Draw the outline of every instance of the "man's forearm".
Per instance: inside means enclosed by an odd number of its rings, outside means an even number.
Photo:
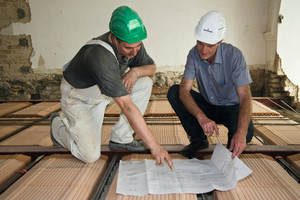
[[[134,109],[129,111],[123,114],[127,117],[128,121],[132,128],[139,137],[144,141],[147,146],[151,149],[158,144],[156,139],[149,129],[144,120],[140,112],[137,107],[135,107],[137,110]]]
[[[240,104],[238,122],[238,126],[237,131],[238,133],[242,133],[246,135],[247,133],[248,128],[250,120],[252,113],[252,100],[250,91],[248,91],[248,87],[247,85],[247,89],[240,99]]]
[[[150,149],[152,148],[156,145],[158,145],[156,139],[147,126],[141,113],[134,103],[130,100],[130,97],[120,97],[118,98],[114,98],[114,99],[119,106],[120,106],[121,110],[126,117],[128,121],[132,128],[135,132],[146,144]]]
[[[207,117],[204,112],[200,109],[191,95],[189,91],[188,93],[183,94],[183,92],[180,96],[180,100],[181,99],[183,103],[186,108],[197,120],[202,129],[203,129],[204,133],[209,134],[211,137],[214,133],[217,135],[219,135],[219,131],[217,126],[215,122]]]
[[[130,96],[129,95],[121,97],[115,98],[114,97],[115,102],[120,106],[121,110],[127,118],[128,121],[132,128],[135,132],[144,142],[150,149],[151,153],[154,157],[156,160],[156,164],[163,164],[166,160],[172,170],[174,169],[174,165],[168,153],[164,148],[159,145],[156,139],[149,129],[145,122],[141,113],[134,103],[131,100]]]
[[[147,76],[152,77],[155,75],[156,71],[156,67],[155,63],[151,65],[146,65],[138,67],[134,67],[133,69],[137,72],[138,76],[139,77],[143,77]]]
[[[251,108],[250,103],[246,102],[242,105],[240,105],[239,115],[238,120],[238,125],[237,132],[243,132],[246,136],[248,128],[250,120],[251,112]]]
[[[200,119],[203,117],[205,117],[205,115],[199,107],[198,107],[190,93],[191,92],[180,92],[179,97],[185,107],[193,116],[199,120]]]

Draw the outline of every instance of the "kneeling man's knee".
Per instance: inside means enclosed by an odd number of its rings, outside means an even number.
[[[153,84],[153,82],[151,78],[147,76],[145,77],[143,77],[141,78],[143,83],[145,86],[145,87],[149,87],[152,88]]]
[[[83,154],[82,155],[82,161],[88,164],[91,163],[95,162],[96,161],[100,158],[100,151],[98,152],[93,152],[95,151],[91,152],[87,151]]]

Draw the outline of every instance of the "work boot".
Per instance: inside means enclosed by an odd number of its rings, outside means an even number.
[[[203,140],[202,140],[195,142],[193,142],[183,148],[180,153],[185,157],[189,158],[190,159],[195,158],[199,150],[203,150],[208,148],[209,147],[209,143],[207,139]]]
[[[123,143],[118,143],[111,141],[109,143],[109,149],[112,150],[117,150],[126,149],[130,151],[142,151],[147,149],[147,147],[145,143],[141,140],[134,140],[130,143],[122,144]]]
[[[55,146],[62,148],[63,148],[55,139],[53,136],[52,129],[52,122],[55,117],[60,117],[60,113],[56,112],[52,113],[50,115],[50,135],[51,139]]]

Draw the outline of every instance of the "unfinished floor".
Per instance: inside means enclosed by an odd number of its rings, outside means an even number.
[[[240,157],[252,170],[253,174],[239,182],[236,189],[225,192],[214,191],[207,194],[183,194],[161,195],[147,195],[143,197],[123,196],[116,193],[116,183],[119,159],[128,160],[154,159],[148,150],[137,154],[123,150],[111,152],[108,148],[111,128],[118,118],[120,110],[116,104],[112,104],[107,107],[102,131],[102,156],[98,161],[92,164],[85,164],[70,155],[67,150],[53,146],[49,133],[50,129],[49,116],[52,112],[60,111],[60,105],[59,101],[5,102],[0,102],[0,172],[5,175],[0,177],[0,199],[125,199],[229,199],[300,199],[299,175],[300,163],[300,125],[297,119],[283,115],[278,109],[274,110],[260,101],[253,100],[253,121],[255,125],[255,136],[247,146],[244,152]],[[189,140],[178,118],[166,99],[151,99],[143,118],[159,142],[170,154],[173,159],[180,158],[185,159],[179,153],[184,146],[189,144]],[[227,144],[227,128],[219,124],[220,136],[208,137],[210,145],[209,149],[199,152],[197,156],[198,159],[208,159],[212,152],[216,143]]]

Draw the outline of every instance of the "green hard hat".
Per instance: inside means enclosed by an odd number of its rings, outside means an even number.
[[[132,9],[126,6],[121,6],[114,10],[112,14],[110,21],[109,26],[110,31],[117,37],[122,40],[128,43],[135,43],[140,41],[146,38],[147,36],[147,32],[145,27],[141,19],[136,12]]]

